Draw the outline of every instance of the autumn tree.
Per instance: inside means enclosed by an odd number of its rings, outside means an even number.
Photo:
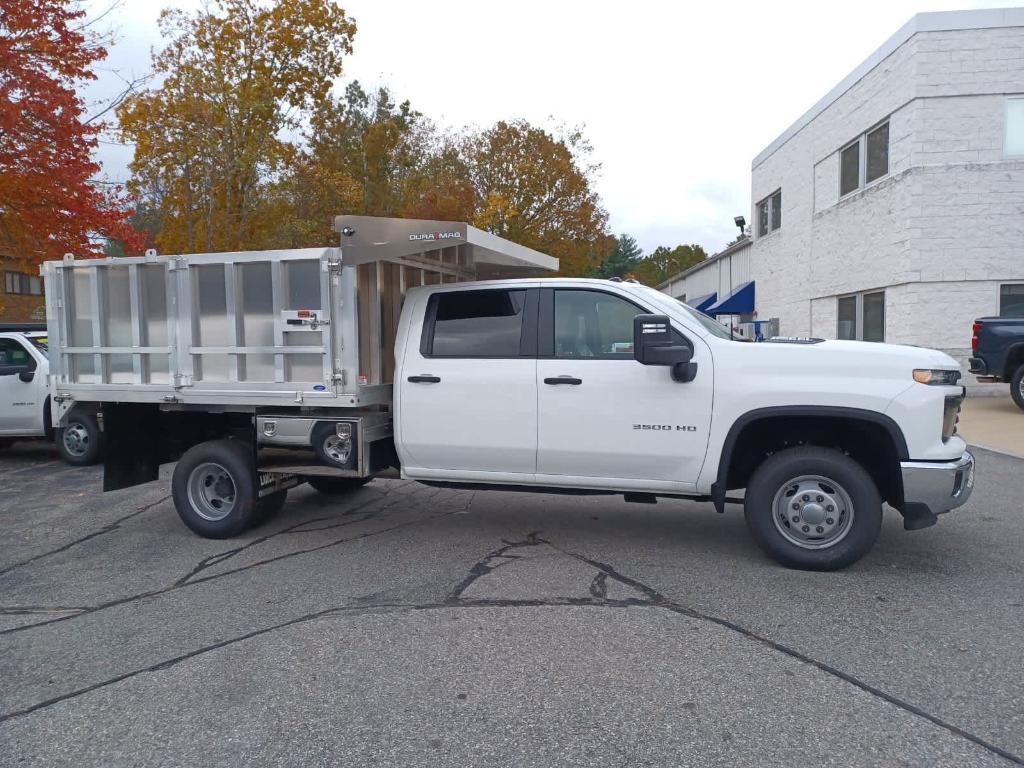
[[[561,274],[576,276],[590,274],[607,256],[614,246],[614,240],[607,232],[607,215],[592,185],[597,166],[589,163],[590,148],[579,130],[558,136],[521,120],[502,121],[468,139],[466,156],[477,201],[473,224],[495,234],[559,258]]]
[[[162,81],[159,87],[127,99],[117,112],[124,137],[135,144],[131,188],[153,204],[161,228],[155,239],[163,251],[217,251],[262,247],[279,236],[282,214],[288,210],[275,190],[280,177],[296,163],[296,148],[282,136],[298,130],[303,116],[327,98],[332,80],[341,74],[343,55],[350,53],[356,24],[331,0],[215,0],[194,15],[175,10],[164,11],[158,23],[169,45],[153,58],[153,68]],[[310,184],[328,183],[331,179],[313,177]]]
[[[142,241],[126,222],[131,212],[117,189],[105,188],[92,180],[100,167],[90,157],[104,124],[86,119],[83,102],[75,93],[76,85],[95,78],[92,65],[106,57],[106,51],[86,27],[83,10],[63,0],[4,0],[0,5],[0,256],[14,260],[21,270],[46,259],[58,258],[68,251],[80,256],[101,254],[105,237],[120,240],[130,251],[138,248]]]
[[[635,278],[650,286],[655,286],[665,281],[669,278],[702,261],[708,256],[700,245],[694,245],[679,245],[674,248],[660,246],[638,262],[634,271]]]

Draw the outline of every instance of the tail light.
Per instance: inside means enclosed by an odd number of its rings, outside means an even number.
[[[979,335],[982,325],[982,323],[975,321],[972,326],[972,334],[971,345],[972,353],[977,353],[979,345]]]

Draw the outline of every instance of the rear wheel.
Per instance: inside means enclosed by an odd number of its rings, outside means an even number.
[[[1011,397],[1018,407],[1024,410],[1024,363],[1017,368],[1012,377],[1010,387]]]
[[[881,500],[873,480],[857,462],[839,451],[807,446],[783,450],[766,459],[754,473],[746,490],[744,509],[748,527],[756,541],[767,554],[787,567],[810,570],[836,570],[856,562],[872,548],[879,534],[882,515]]]
[[[258,504],[255,487],[255,472],[250,447],[237,440],[222,439],[202,443],[189,449],[176,464],[172,480],[172,492],[176,509],[183,522],[194,532],[205,538],[222,539],[240,534],[254,522]]]
[[[340,495],[351,492],[369,483],[372,478],[340,478],[330,477],[310,476],[306,478],[309,485],[322,494],[329,495]]]
[[[90,465],[99,461],[102,447],[102,437],[97,418],[91,414],[81,414],[73,412],[68,418],[66,426],[56,431],[56,446],[62,459],[69,464],[81,466]]]

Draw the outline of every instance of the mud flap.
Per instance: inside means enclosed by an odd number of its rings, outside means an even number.
[[[126,403],[105,403],[101,411],[105,445],[103,491],[117,490],[153,481],[158,478],[162,449],[162,426],[159,411],[151,405]]]

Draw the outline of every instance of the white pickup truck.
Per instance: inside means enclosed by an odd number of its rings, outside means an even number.
[[[17,440],[56,439],[57,450],[68,463],[82,465],[96,463],[101,449],[102,435],[94,415],[84,414],[79,419],[70,413],[62,430],[52,430],[51,423],[48,377],[47,337],[45,327],[34,324],[2,324],[0,328],[0,449],[6,449]]]
[[[63,424],[68,412],[102,412],[107,438],[105,488],[113,489],[155,479],[160,463],[178,459],[171,487],[184,523],[204,537],[232,537],[281,507],[288,487],[305,481],[323,493],[346,493],[393,465],[408,479],[456,487],[620,494],[628,501],[650,503],[664,497],[742,504],[750,531],[765,552],[787,566],[823,570],[848,566],[869,551],[879,534],[884,501],[901,513],[908,531],[932,525],[938,515],[966,503],[974,485],[974,459],[954,429],[964,392],[955,360],[934,350],[880,344],[799,339],[740,342],[712,319],[661,293],[633,282],[507,276],[555,268],[555,260],[462,224],[342,216],[337,219],[341,248],[48,263],[44,269],[49,306],[55,423]]]

